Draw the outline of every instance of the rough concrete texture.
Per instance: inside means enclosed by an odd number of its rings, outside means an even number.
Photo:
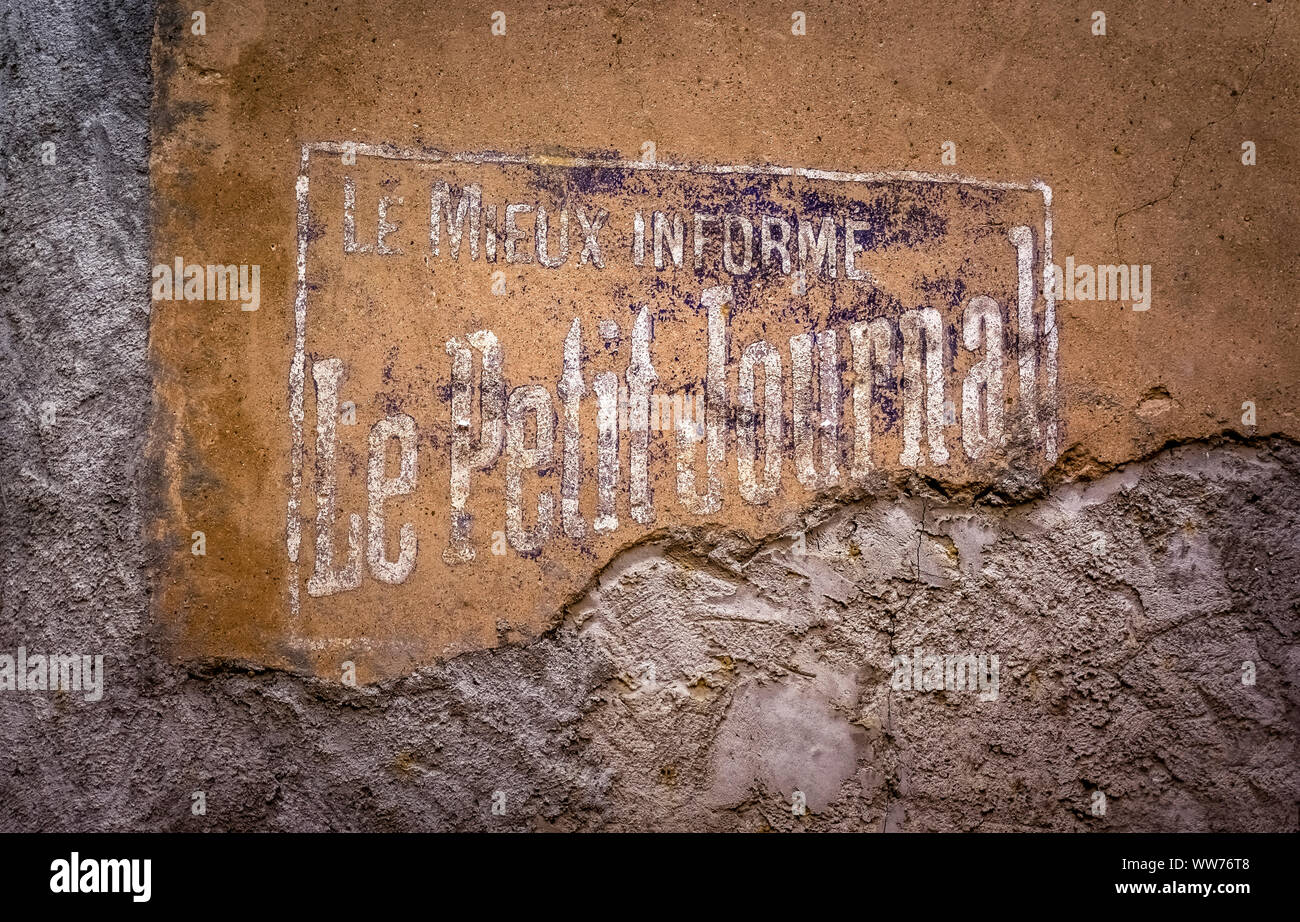
[[[59,694],[0,692],[0,828],[5,830],[180,829],[1296,830],[1298,826],[1297,605],[1300,600],[1300,447],[1288,437],[1211,437],[1164,445],[1118,464],[1077,449],[1042,489],[1019,498],[953,498],[917,479],[895,494],[810,514],[802,549],[786,536],[750,544],[728,534],[684,533],[627,550],[540,636],[465,655],[376,686],[353,688],[236,662],[174,663],[152,618],[142,535],[147,480],[139,475],[152,391],[145,344],[148,315],[148,117],[151,11],[145,2],[7,6],[0,40],[4,151],[0,433],[0,647],[104,653],[109,691],[98,704]],[[888,660],[916,649],[996,652],[1001,662],[998,698],[891,689]],[[56,141],[57,169],[40,164],[41,141]],[[191,815],[191,792],[206,791],[207,816]],[[1257,684],[1242,684],[1242,662],[1256,663]],[[794,790],[807,797],[808,814],[792,813]],[[1106,814],[1093,814],[1093,791],[1106,793]],[[494,792],[504,792],[505,815],[492,815]]]

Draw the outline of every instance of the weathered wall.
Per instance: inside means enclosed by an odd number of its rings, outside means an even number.
[[[0,490],[0,647],[104,653],[109,687],[100,703],[60,694],[0,692],[0,829],[948,829],[1295,830],[1298,825],[1296,605],[1300,598],[1300,452],[1286,423],[1262,424],[1264,434],[1214,434],[1221,407],[1170,428],[1186,437],[1144,445],[1095,437],[1107,414],[1164,413],[1162,393],[1106,410],[1104,394],[1171,386],[1177,398],[1185,360],[1141,353],[1158,373],[1107,391],[1096,377],[1098,425],[1079,426],[1065,461],[1044,484],[1015,499],[954,500],[921,479],[867,501],[809,513],[804,549],[782,536],[752,543],[726,533],[683,534],[626,550],[545,634],[457,657],[381,685],[353,688],[232,661],[176,663],[152,608],[142,524],[162,485],[142,467],[153,388],[145,351],[149,309],[149,54],[154,12],[143,2],[55,9],[31,2],[5,9],[3,43],[3,369]],[[1002,661],[998,698],[891,691],[886,663],[915,649],[993,651]],[[1185,167],[1160,164],[1131,203],[1173,198]],[[1263,235],[1276,241],[1255,260],[1281,288],[1284,226],[1275,219]],[[1232,73],[1253,75],[1271,26],[1264,21]],[[1250,334],[1283,306],[1254,301],[1241,324]],[[1213,110],[1174,113],[1179,125],[1213,123]],[[1271,28],[1294,47],[1294,25],[1280,13]],[[792,791],[805,793],[810,813],[791,815]],[[207,815],[191,814],[191,792],[206,792]],[[38,145],[54,140],[57,163],[42,165]],[[1242,662],[1256,663],[1256,685],[1242,685]],[[1093,813],[1095,790],[1107,794],[1106,814]],[[505,815],[492,815],[494,792],[504,792]]]

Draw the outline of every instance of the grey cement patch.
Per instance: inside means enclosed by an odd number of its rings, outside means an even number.
[[[635,547],[616,559],[550,631],[371,688],[351,688],[229,662],[175,666],[147,613],[150,582],[139,511],[155,482],[139,467],[150,393],[146,349],[150,8],[143,2],[53,10],[26,3],[5,12],[1,77],[4,149],[0,435],[0,646],[104,653],[109,690],[98,704],[67,695],[0,693],[0,830],[341,829],[1296,830],[1298,826],[1297,605],[1300,600],[1300,448],[1284,439],[1183,445],[1022,503],[960,503],[924,487],[829,511],[806,531],[802,551],[789,535],[758,545],[684,537]],[[1000,657],[999,697],[891,689],[890,658],[919,648],[942,652],[987,651]],[[58,166],[43,168],[35,149],[43,139],[57,142]],[[190,815],[191,792],[206,791],[208,815]],[[810,813],[791,812],[792,790],[806,793]],[[1109,798],[1104,818],[1088,809],[1095,790]],[[1242,662],[1256,663],[1257,684],[1242,685]],[[491,815],[494,792],[505,792],[506,815]],[[39,407],[54,402],[54,423],[43,424]]]

